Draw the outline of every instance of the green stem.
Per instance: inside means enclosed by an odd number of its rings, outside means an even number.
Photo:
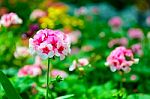
[[[47,84],[46,88],[47,86],[46,91],[46,99],[48,99],[48,95],[49,91],[48,93],[49,89],[48,91],[49,87],[49,76],[50,64],[50,59],[48,57],[48,64],[47,77]]]

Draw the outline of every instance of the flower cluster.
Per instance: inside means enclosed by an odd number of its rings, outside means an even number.
[[[121,26],[122,25],[122,21],[120,17],[116,16],[116,17],[111,18],[108,23],[111,27],[113,27],[117,28]]]
[[[138,63],[139,59],[134,59],[134,57],[132,51],[129,49],[124,48],[126,47],[120,46],[122,47],[117,47],[117,48],[113,50],[107,58],[107,63],[106,61],[105,65],[110,67],[111,71],[114,72],[117,70],[122,70],[126,72],[130,71],[130,66],[135,63]]]
[[[38,9],[36,9],[31,13],[30,18],[32,20],[36,20],[34,19],[40,18],[46,16],[46,12],[42,11],[44,10]]]
[[[32,77],[37,76],[42,74],[42,72],[41,67],[38,65],[26,65],[20,69],[18,73],[18,77],[30,76],[34,76]]]
[[[86,58],[81,58],[79,59],[77,60],[79,61],[74,60],[72,64],[69,68],[69,71],[72,71],[79,67],[88,65],[89,63],[88,59]]]
[[[57,6],[53,6],[49,7],[47,13],[49,13],[45,16],[40,18],[39,21],[40,24],[42,28],[49,28],[53,29],[56,28],[60,28],[60,26],[64,28],[68,28],[71,29],[75,27],[82,28],[84,26],[83,22],[84,21],[76,17],[71,16],[67,13],[68,9],[68,6],[67,6],[63,4]]]
[[[19,46],[18,47],[17,45],[16,50],[14,53],[15,58],[24,57],[25,57],[29,56],[29,51],[27,47]]]
[[[138,43],[131,46],[132,51],[140,56],[144,55],[143,54],[142,48],[141,44]]]
[[[130,38],[135,39],[142,39],[144,36],[142,30],[138,28],[132,28],[128,30],[128,34]]]
[[[108,47],[111,48],[116,45],[125,46],[128,44],[128,40],[124,37],[120,38],[112,39],[110,42],[109,40]]]
[[[21,24],[22,23],[22,19],[19,18],[17,14],[13,13],[7,13],[9,14],[4,14],[1,18],[0,20],[0,24],[6,27],[8,27],[12,25],[13,24]]]
[[[62,61],[65,57],[65,55],[69,54],[70,52],[70,41],[68,36],[62,32],[58,30],[55,30],[45,29],[43,30],[39,30],[34,36],[34,37],[29,39],[29,46],[31,54],[36,54],[38,55],[43,59],[51,58],[55,56],[59,56]]]

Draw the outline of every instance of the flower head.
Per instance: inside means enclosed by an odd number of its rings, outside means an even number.
[[[37,76],[42,74],[42,71],[40,66],[36,65],[26,65],[20,69],[18,73],[18,76],[20,77],[29,76],[27,75],[32,76]]]
[[[116,27],[116,28],[121,26],[122,25],[122,21],[120,17],[116,16],[116,17],[111,18],[108,23],[111,27]]]
[[[133,52],[138,54],[140,56],[144,55],[143,54],[142,48],[141,44],[138,43],[133,45],[132,46],[131,48]]]
[[[16,52],[15,50],[14,55],[16,58],[21,57],[27,57],[29,55],[29,51],[27,47],[17,46],[16,48]]]
[[[30,18],[32,20],[36,20],[34,19],[40,18],[44,16],[46,16],[46,12],[43,12],[45,11],[38,9],[36,9],[31,13]]]
[[[122,38],[117,38],[110,41],[109,40],[108,47],[111,48],[115,45],[126,46],[128,44],[128,40],[124,37]]]
[[[46,29],[42,30],[39,30],[34,36],[34,37],[29,39],[29,46],[31,54],[35,54],[39,55],[42,59],[52,58],[52,57],[56,56],[60,57],[61,60],[63,60],[67,54],[68,55],[70,52],[70,41],[67,35],[62,32],[58,30],[55,30]]]
[[[13,24],[21,24],[22,23],[22,19],[19,18],[17,14],[13,13],[7,13],[9,14],[5,14],[1,17],[0,21],[1,25],[6,26],[4,27],[8,27]]]
[[[88,65],[89,63],[88,59],[86,58],[80,58],[82,59],[78,59],[78,61],[74,60],[72,64],[69,68],[69,71],[72,71],[79,67]]]
[[[134,59],[134,57],[132,51],[129,49],[125,49],[127,48],[120,46],[122,47],[117,47],[117,48],[113,50],[107,58],[107,63],[106,61],[105,65],[110,67],[111,71],[114,72],[117,70],[122,70],[127,72],[130,71],[130,66],[134,64],[134,63],[138,63],[139,59]]]
[[[143,34],[142,30],[138,28],[132,28],[128,30],[128,34],[130,38],[135,39],[142,39],[144,35]]]

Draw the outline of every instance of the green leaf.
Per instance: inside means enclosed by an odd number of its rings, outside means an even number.
[[[128,96],[127,99],[150,99],[150,95],[146,94],[145,94],[139,93],[141,94],[133,94]]]
[[[5,91],[6,95],[8,98],[9,99],[22,99],[18,93],[17,93],[15,89],[12,85],[11,83],[6,76],[1,70],[0,73],[0,82],[2,85]]]
[[[70,94],[72,95],[67,95],[58,97],[55,99],[66,99],[74,96],[74,94]]]

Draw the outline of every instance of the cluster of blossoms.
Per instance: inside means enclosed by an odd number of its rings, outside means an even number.
[[[29,51],[27,47],[17,46],[16,49],[15,53],[14,51],[14,56],[17,58],[21,57],[25,57],[29,56]]]
[[[71,41],[71,43],[75,44],[79,41],[78,40],[81,36],[81,32],[78,30],[74,31],[70,32],[72,33],[68,33],[68,35]]]
[[[37,76],[42,74],[42,72],[41,67],[38,65],[34,65],[36,64],[32,65],[26,65],[20,69],[18,73],[18,77],[30,76],[34,76],[32,77]]]
[[[81,58],[76,61],[75,59],[72,64],[69,68],[69,71],[72,71],[79,67],[85,66],[89,64],[89,62],[87,58]]]
[[[6,27],[8,27],[14,24],[21,24],[22,23],[22,19],[19,18],[17,14],[13,13],[7,13],[9,14],[5,14],[1,17],[0,22],[0,24]]]
[[[139,59],[134,59],[134,57],[132,51],[129,49],[124,48],[126,47],[120,46],[122,47],[117,47],[117,48],[113,50],[107,58],[107,63],[106,61],[105,65],[110,67],[111,71],[114,72],[117,70],[122,70],[126,72],[129,72],[130,70],[130,66],[134,64],[134,63],[138,63]]]
[[[142,39],[144,36],[142,30],[138,28],[132,28],[128,30],[128,34],[130,38],[135,39]]]
[[[18,78],[19,77],[29,76],[34,77],[42,74],[42,70],[45,66],[41,63],[41,58],[38,56],[36,56],[35,59],[35,63],[31,65],[27,65],[23,66],[20,70],[19,68],[18,74]]]
[[[144,55],[143,54],[142,48],[141,44],[138,43],[133,45],[132,46],[131,48],[133,52],[138,54],[140,56]]]
[[[80,19],[76,17],[70,16],[68,13],[68,6],[64,5],[66,4],[60,3],[62,4],[58,4],[52,5],[48,8],[47,15],[43,17],[39,18],[39,20],[38,20],[40,24],[41,27],[44,28],[48,28],[53,29],[58,27],[56,26],[60,26],[61,25],[63,29],[69,29],[71,30],[75,27],[82,28],[84,27],[84,23],[83,20]]]
[[[31,13],[30,18],[32,20],[33,20],[46,16],[46,12],[42,11],[44,10],[38,9],[36,9]]]
[[[116,16],[116,17],[111,18],[108,23],[111,27],[118,28],[122,25],[122,21],[120,17]]]
[[[111,48],[116,45],[125,46],[128,44],[128,40],[124,37],[122,38],[117,38],[110,41],[109,40],[108,47]]]
[[[67,35],[62,32],[58,30],[55,30],[46,29],[42,30],[39,30],[34,36],[34,37],[29,39],[29,47],[31,54],[36,54],[38,55],[43,59],[51,58],[55,56],[61,57],[60,58],[62,61],[65,57],[65,56],[69,54],[71,50],[70,49],[70,41]]]

